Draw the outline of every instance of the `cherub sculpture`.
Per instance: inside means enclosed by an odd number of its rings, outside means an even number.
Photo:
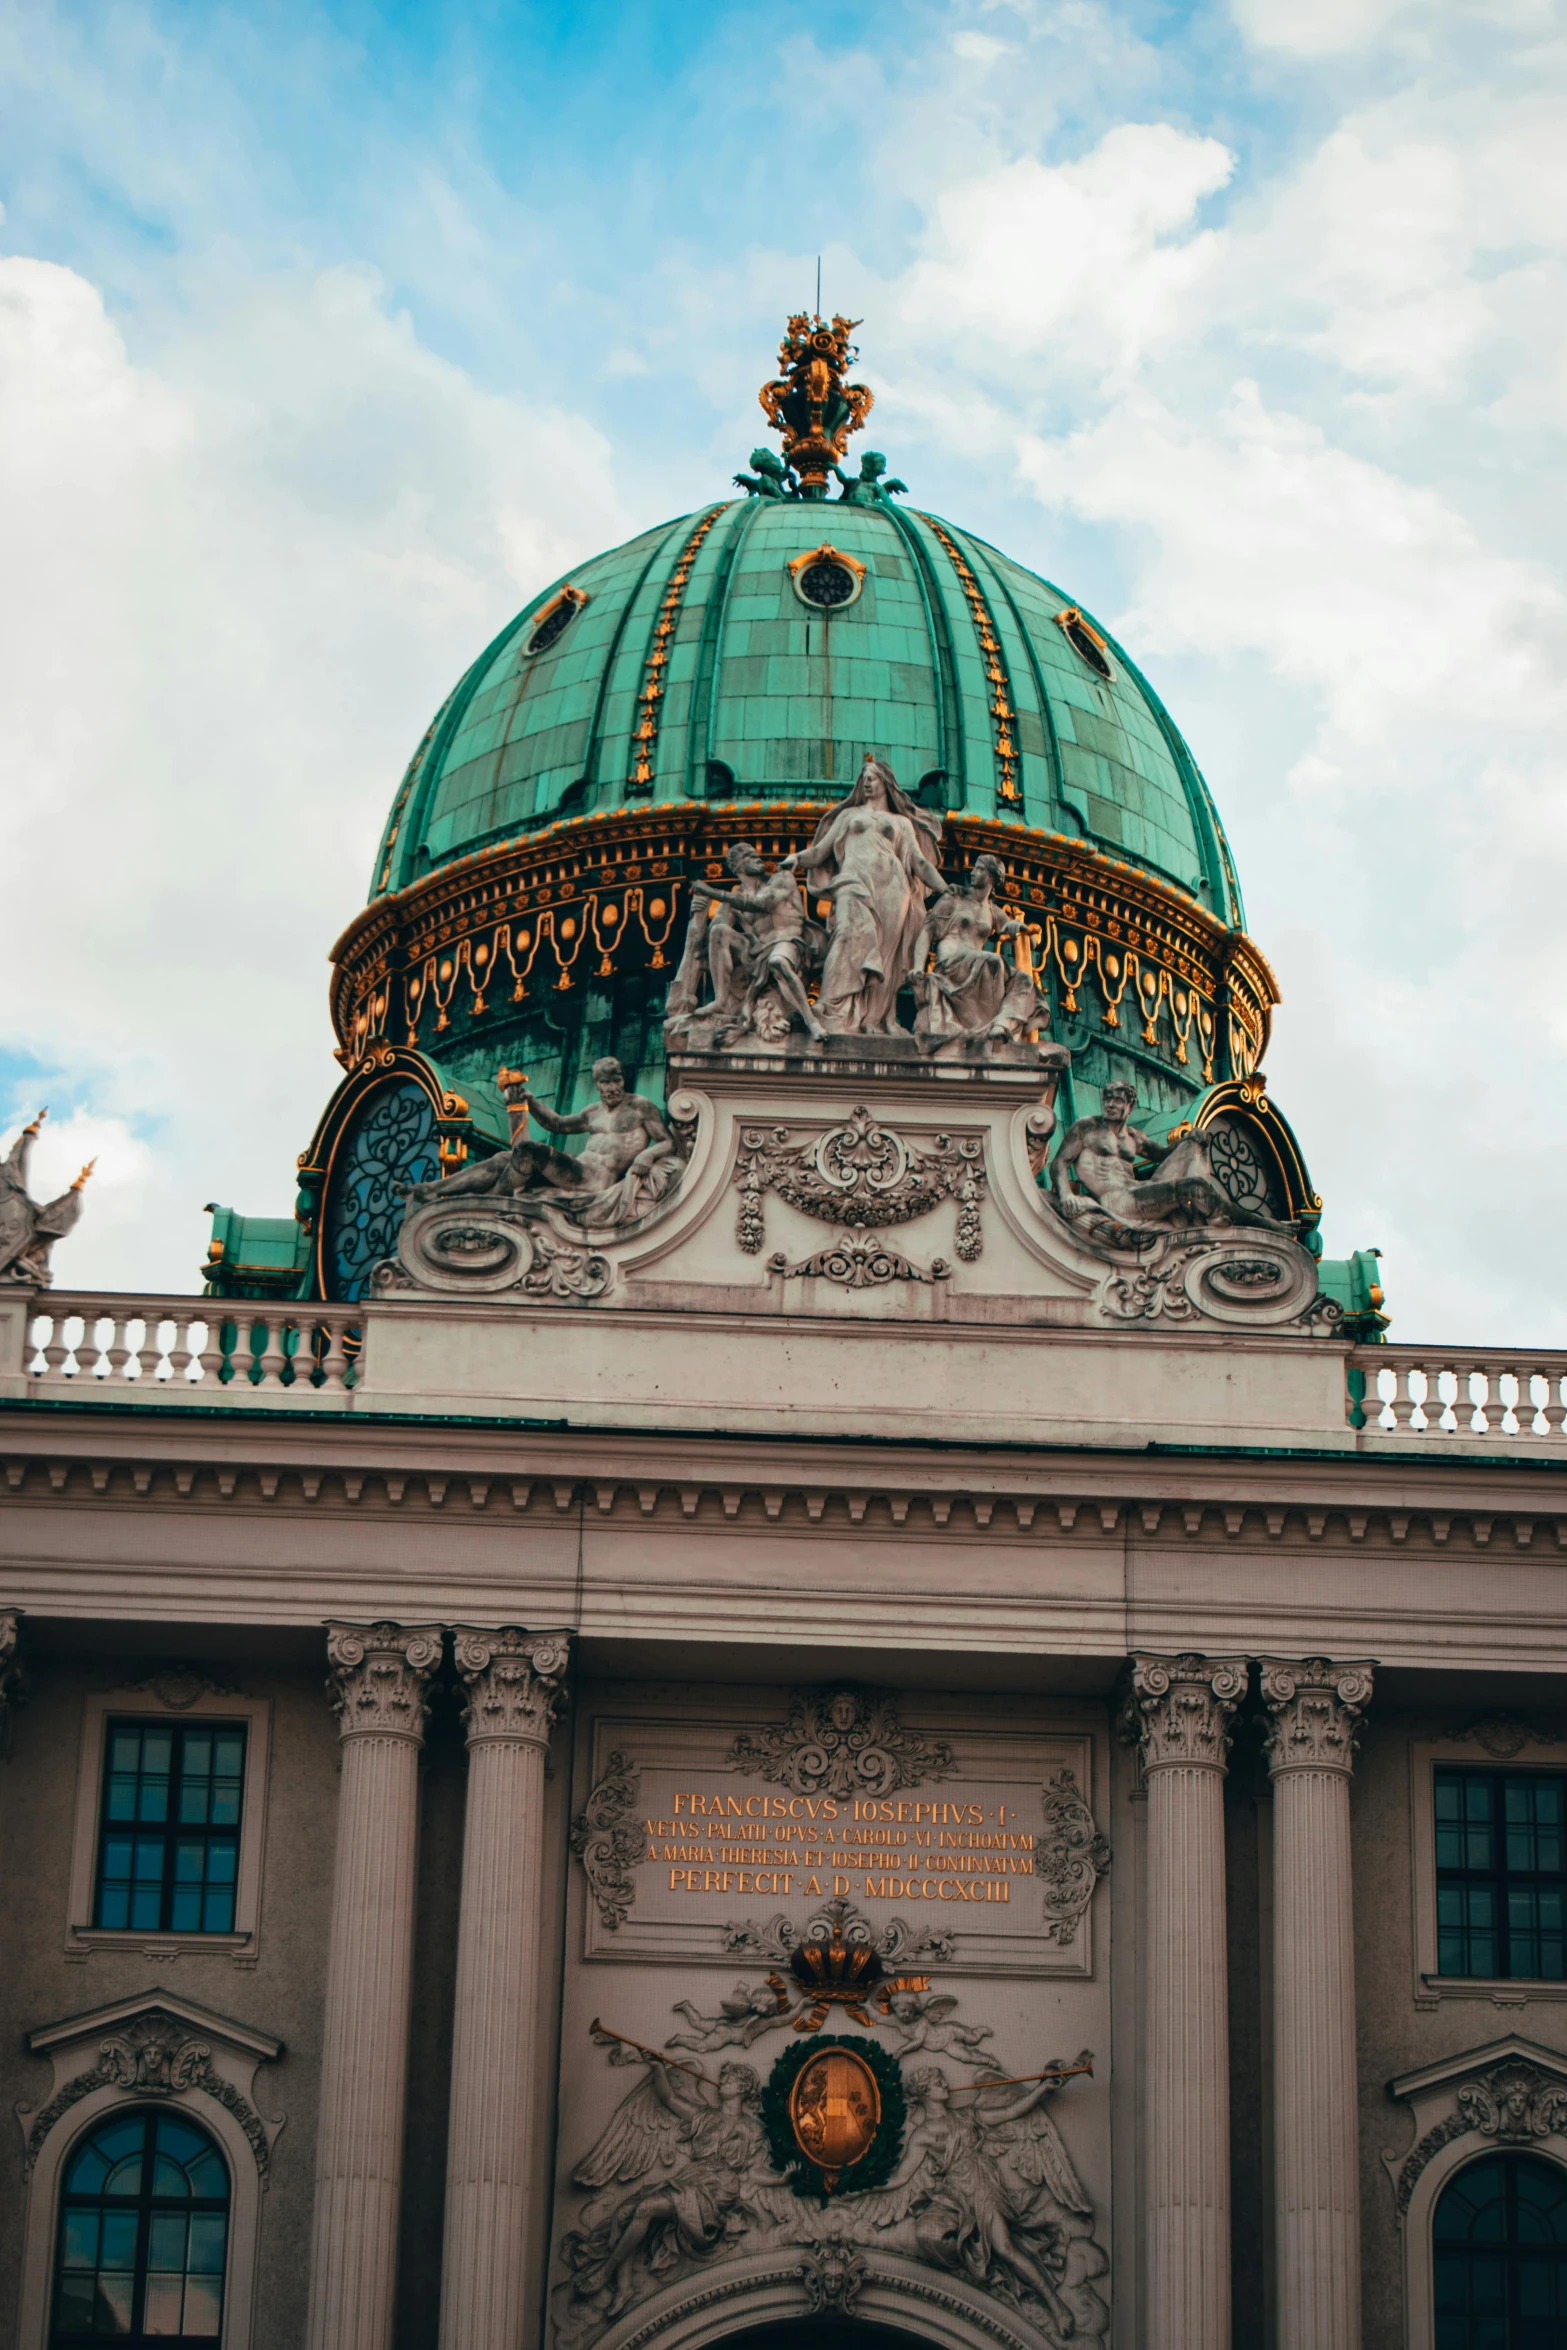
[[[889,1986],[878,2002],[884,2014],[891,2019],[888,2029],[895,2035],[889,2043],[899,2059],[919,2054],[949,2054],[958,2062],[979,2067],[995,2067],[994,2055],[980,2046],[993,2037],[993,2027],[958,2023],[952,2020],[959,2003],[955,1996],[917,1992]]]
[[[755,474],[737,473],[733,480],[747,495],[776,500],[798,497],[798,484],[794,474],[770,447],[758,447],[751,452],[749,461]]]
[[[43,1110],[23,1129],[0,1166],[0,1286],[48,1287],[53,1279],[49,1261],[52,1245],[74,1227],[81,1213],[81,1195],[96,1162],[84,1166],[66,1193],[42,1206],[28,1196],[26,1181],[31,1150],[48,1110]]]
[[[732,2045],[749,2047],[756,2039],[787,2021],[794,1997],[783,1977],[771,1973],[763,1984],[751,1985],[739,1980],[729,1998],[720,1998],[718,2013],[703,2016],[689,1999],[674,2002],[675,2013],[685,2016],[692,2030],[669,2037],[666,2046],[705,2052]]]
[[[841,503],[870,504],[885,502],[891,495],[907,495],[907,484],[895,477],[885,478],[888,460],[881,452],[867,451],[861,457],[859,475],[852,477],[845,474],[841,467],[833,466],[833,472],[841,486]]]

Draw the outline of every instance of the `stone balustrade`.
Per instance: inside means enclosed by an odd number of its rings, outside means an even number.
[[[1383,1345],[1354,1349],[1348,1357],[1348,1420],[1363,1444],[1408,1444],[1412,1439],[1435,1446],[1482,1443],[1501,1452],[1567,1449],[1567,1355],[1553,1350],[1485,1350]]]
[[[365,1320],[364,1308],[293,1302],[277,1306],[253,1301],[50,1292],[28,1317],[22,1341],[23,1372],[35,1393],[101,1394],[118,1402],[280,1405],[320,1409],[347,1402],[361,1371]]]

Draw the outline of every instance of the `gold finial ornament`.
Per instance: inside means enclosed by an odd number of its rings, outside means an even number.
[[[819,316],[802,312],[791,317],[779,351],[779,376],[762,386],[758,398],[771,426],[783,436],[783,461],[799,477],[799,494],[807,500],[825,500],[830,476],[845,454],[848,436],[862,427],[874,403],[869,387],[843,380],[859,354],[849,337],[860,322],[835,314],[829,325]]]
[[[84,1166],[69,1188],[74,1192],[80,1192],[91,1176],[96,1165],[96,1157]]]

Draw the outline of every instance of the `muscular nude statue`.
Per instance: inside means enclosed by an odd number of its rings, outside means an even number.
[[[1069,1129],[1055,1161],[1052,1178],[1057,1207],[1072,1222],[1109,1220],[1134,1232],[1208,1225],[1243,1224],[1293,1231],[1263,1207],[1235,1201],[1214,1178],[1204,1136],[1192,1133],[1166,1151],[1129,1123],[1137,1093],[1130,1083],[1116,1078],[1102,1089],[1102,1115],[1078,1119]],[[1140,1180],[1134,1170],[1138,1162],[1159,1161],[1156,1174]]]
[[[804,975],[807,918],[799,887],[792,874],[782,868],[770,876],[756,847],[741,841],[729,849],[724,860],[737,885],[726,892],[699,881],[692,883],[693,896],[728,909],[745,922],[739,935],[732,924],[712,923],[708,931],[708,950],[715,1005],[731,1003],[737,986],[736,962],[749,950],[749,977],[734,1018],[734,1029],[747,1028],[759,994],[771,984],[810,1036],[818,1039],[827,1034],[808,1001]]]
[[[515,1197],[528,1209],[555,1207],[583,1226],[595,1228],[632,1221],[676,1185],[682,1168],[671,1135],[655,1103],[628,1090],[619,1060],[605,1056],[594,1063],[592,1073],[600,1099],[581,1112],[564,1115],[529,1097],[526,1106],[540,1125],[553,1134],[586,1134],[589,1139],[578,1157],[522,1136],[510,1149],[439,1180],[409,1186],[409,1206],[469,1196]]]

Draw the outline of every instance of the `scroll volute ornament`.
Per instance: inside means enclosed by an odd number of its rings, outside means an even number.
[[[1140,1746],[1144,1771],[1179,1765],[1225,1770],[1232,1716],[1248,1685],[1248,1661],[1242,1657],[1213,1658],[1187,1653],[1171,1657],[1135,1656],[1130,1685],[1122,1714],[1122,1733]]]
[[[829,475],[844,455],[849,434],[861,428],[874,403],[868,386],[843,381],[859,353],[848,339],[858,322],[836,314],[829,325],[818,316],[802,312],[791,316],[779,352],[780,376],[761,387],[758,398],[771,426],[783,436],[783,461],[798,475],[801,496],[818,501],[826,496]]]
[[[443,1634],[440,1625],[405,1626],[387,1620],[369,1624],[333,1623],[328,1626],[329,1688],[341,1735],[403,1736],[421,1743],[428,1706],[428,1683],[442,1656]]]
[[[1372,1695],[1374,1666],[1367,1659],[1339,1664],[1321,1657],[1298,1660],[1259,1659],[1261,1693],[1269,1715],[1267,1747],[1271,1775],[1298,1769],[1351,1771],[1364,1711]]]
[[[516,1627],[491,1628],[454,1626],[454,1659],[466,1689],[465,1718],[469,1745],[497,1738],[547,1746],[565,1694],[562,1681],[569,1661],[570,1635],[566,1630],[531,1633]]]

